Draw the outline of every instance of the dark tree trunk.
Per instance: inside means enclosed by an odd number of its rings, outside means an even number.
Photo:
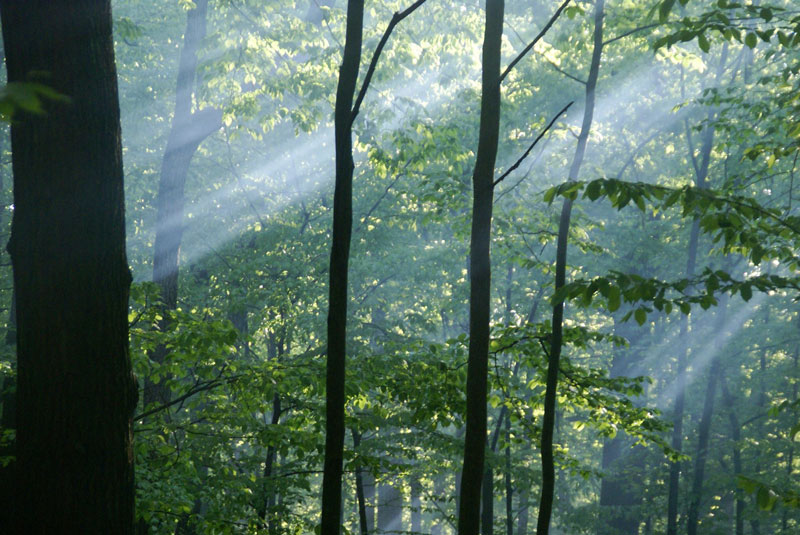
[[[482,484],[481,513],[481,535],[493,535],[494,509],[494,493],[493,495],[494,472],[491,466],[487,464],[487,468],[484,474]]]
[[[358,465],[355,471],[357,503],[360,535],[368,535],[369,531],[366,502],[365,496],[363,476],[363,471]],[[352,428],[351,432],[353,440],[354,449],[357,451],[360,447],[361,437],[360,433],[356,430]]]
[[[494,170],[498,146],[500,109],[500,58],[504,12],[504,0],[486,0],[486,21],[483,48],[483,60],[481,111],[478,150],[473,175],[473,204],[469,267],[470,289],[470,331],[466,397],[466,427],[464,455],[458,511],[458,535],[478,535],[480,527],[481,486],[484,469],[487,422],[487,386],[491,282],[490,249]]]
[[[126,259],[122,155],[110,1],[0,1],[9,82],[24,82],[37,73],[48,73],[42,81],[71,100],[45,103],[46,115],[18,114],[11,131],[15,206],[9,250],[12,260],[17,301],[18,382],[17,387],[17,468],[22,477],[17,480],[17,525],[3,528],[11,533],[133,533],[133,454],[131,446],[131,416],[136,404],[137,390],[128,354],[127,300],[131,278]]]
[[[542,486],[537,524],[537,535],[547,535],[549,531],[555,485],[555,472],[553,450],[553,442],[559,369],[562,346],[564,303],[560,302],[553,308],[552,325],[553,330],[547,371],[541,443],[542,473]],[[595,7],[594,45],[589,74],[586,85],[586,99],[582,126],[569,175],[569,180],[578,180],[592,123],[595,103],[595,94],[603,46],[603,34],[604,0],[597,0]],[[565,199],[562,207],[557,242],[555,288],[556,292],[565,285],[568,238],[572,204],[571,200]]]
[[[329,307],[327,325],[326,417],[325,432],[325,456],[322,488],[321,535],[339,535],[341,526],[343,452],[345,431],[344,411],[345,407],[345,380],[348,265],[352,227],[352,185],[354,166],[352,154],[352,110],[361,56],[364,0],[348,0],[346,34],[342,64],[340,69],[335,106],[335,139],[336,171],[333,210],[333,223],[329,286]]]
[[[11,515],[15,508],[16,460],[6,464],[0,459],[0,485],[0,503],[7,505],[0,507],[0,526],[11,525],[12,520]],[[0,437],[4,430],[16,430],[16,381],[14,375],[7,375],[0,383],[0,403],[2,414],[0,418]],[[16,302],[15,295],[12,289],[10,309],[8,319],[8,329],[6,333],[4,342],[15,355],[16,331]],[[15,440],[11,439],[8,443],[0,444],[0,458],[16,458]],[[5,154],[8,131],[6,126],[0,126],[0,158]],[[5,166],[0,163],[0,195],[5,194]],[[0,228],[6,229],[6,221],[0,221]],[[0,213],[5,211],[5,204]],[[0,54],[4,54],[1,49]]]

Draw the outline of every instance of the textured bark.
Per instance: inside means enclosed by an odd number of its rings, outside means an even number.
[[[13,461],[6,465],[0,462],[0,488],[0,502],[6,506],[0,508],[0,526],[12,524],[11,513],[15,510],[16,462]],[[16,381],[14,375],[7,375],[0,383],[0,403],[2,414],[0,418],[0,432],[16,429]],[[4,342],[12,353],[15,354],[16,332],[16,311],[15,296],[12,289],[11,305],[8,318],[8,327]],[[7,457],[16,458],[15,439],[0,446],[0,458]],[[0,126],[0,157],[5,152],[8,132],[5,126]],[[5,192],[5,166],[0,163],[0,196]],[[6,223],[0,216],[0,228],[6,228]],[[4,57],[4,52],[0,48],[0,59]],[[0,215],[5,211],[6,206],[3,206]]]
[[[131,447],[131,414],[136,404],[137,390],[128,355],[127,301],[131,278],[126,260],[122,156],[110,2],[93,0],[0,2],[9,82],[25,81],[33,73],[47,73],[42,81],[67,97],[70,102],[45,102],[46,115],[18,114],[11,131],[15,206],[9,250],[12,260],[17,301],[17,344],[18,356],[17,421],[18,473],[26,476],[17,480],[17,524],[2,528],[10,533],[100,533],[129,534],[133,532],[133,455]]]
[[[465,444],[458,513],[458,535],[478,535],[480,527],[481,484],[484,471],[485,449],[487,426],[487,386],[491,281],[490,248],[494,170],[498,146],[500,109],[500,57],[504,12],[504,0],[486,0],[486,21],[483,48],[483,60],[481,111],[478,149],[473,176],[473,206],[470,251],[470,334],[468,355]]]
[[[564,303],[560,302],[553,308],[552,325],[553,330],[547,371],[541,444],[542,472],[542,486],[537,524],[537,535],[548,535],[553,506],[555,485],[555,472],[553,452],[553,444],[559,367],[562,348]],[[586,94],[583,121],[569,175],[569,180],[578,180],[592,123],[595,104],[595,94],[603,45],[604,0],[597,0],[595,4],[594,31],[593,37],[594,45],[589,74],[586,85]],[[568,238],[572,204],[571,200],[565,199],[561,212],[557,242],[555,286],[556,292],[565,285]]]
[[[344,413],[345,399],[346,328],[347,308],[347,286],[350,244],[352,229],[352,185],[354,165],[352,154],[352,108],[361,57],[364,0],[348,0],[346,38],[338,83],[335,107],[335,138],[336,170],[333,215],[332,245],[330,261],[329,306],[327,325],[327,346],[325,456],[322,488],[321,535],[339,535],[341,526],[343,452],[345,431]]]

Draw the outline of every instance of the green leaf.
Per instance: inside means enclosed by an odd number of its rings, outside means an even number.
[[[752,297],[752,289],[750,285],[748,284],[743,284],[740,289],[740,293],[743,300],[745,301],[749,301]]]
[[[745,38],[745,43],[748,47],[752,49],[756,47],[758,40],[758,38],[756,34],[752,32],[748,32]]]
[[[674,5],[675,0],[664,0],[659,6],[659,21],[663,23],[666,21]]]
[[[609,312],[613,312],[620,308],[621,300],[621,292],[619,287],[615,285],[611,285],[609,289],[608,302],[608,308]]]
[[[710,49],[710,44],[708,40],[704,34],[700,33],[698,36],[698,45],[702,51],[708,53]]]
[[[640,326],[644,324],[646,320],[647,316],[646,310],[643,308],[637,308],[634,314],[634,317],[637,322]]]

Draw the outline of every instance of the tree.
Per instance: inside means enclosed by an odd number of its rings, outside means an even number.
[[[36,78],[70,100],[47,102],[43,114],[21,113],[12,127],[12,152],[15,206],[9,250],[12,258],[17,304],[17,351],[18,359],[17,420],[18,474],[17,533],[86,532],[129,534],[133,529],[133,458],[131,446],[131,417],[138,394],[128,355],[127,299],[131,278],[126,260],[122,164],[116,74],[114,62],[110,3],[81,0],[74,2],[1,2],[0,7],[9,83]]]
[[[560,361],[563,343],[563,326],[564,304],[562,300],[553,307],[552,322],[553,328],[548,359],[541,444],[542,470],[542,488],[537,526],[537,535],[548,535],[555,488],[555,472],[553,443],[558,379],[560,372]],[[581,129],[569,173],[569,180],[577,180],[581,169],[592,124],[595,105],[595,94],[603,48],[603,25],[605,0],[596,0],[595,7],[592,59],[586,84],[584,113]],[[558,230],[555,275],[555,292],[564,287],[566,280],[566,265],[569,231],[572,207],[572,200],[568,198],[563,201]]]
[[[478,150],[473,175],[473,200],[470,251],[470,280],[469,351],[466,393],[466,431],[458,519],[458,535],[477,535],[480,527],[481,482],[483,478],[487,424],[487,387],[491,282],[490,245],[495,163],[498,145],[500,114],[500,54],[503,26],[504,0],[488,0],[486,6],[486,18],[483,49],[483,64],[480,124]]]

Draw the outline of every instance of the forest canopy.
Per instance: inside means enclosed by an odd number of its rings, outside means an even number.
[[[0,522],[23,534],[75,528],[94,533],[177,534],[412,534],[507,535],[792,534],[800,532],[800,390],[800,212],[794,186],[800,148],[800,4],[796,0],[754,1],[645,0],[481,1],[423,0],[204,0],[65,2],[30,1],[30,10],[0,0],[4,65],[0,95],[0,231],[4,245],[0,276]]]

